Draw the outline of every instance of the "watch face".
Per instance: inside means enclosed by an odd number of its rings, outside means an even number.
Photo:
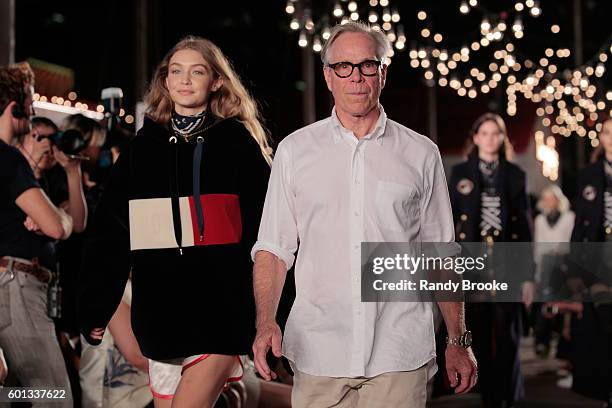
[[[472,344],[472,334],[470,331],[466,331],[466,332],[464,335],[464,346],[466,347],[470,347]]]

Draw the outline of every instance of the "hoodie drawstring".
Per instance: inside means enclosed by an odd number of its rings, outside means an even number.
[[[193,192],[199,236],[199,242],[202,242],[204,238],[204,232],[205,224],[200,191],[201,165],[203,150],[203,137],[198,135],[193,157]]]
[[[179,148],[176,136],[171,136],[169,141],[173,146],[173,148],[169,155],[170,157],[169,163],[170,167],[169,172],[171,199],[173,222],[175,238],[177,243],[179,254],[183,255],[182,244],[182,229],[180,215],[179,193],[178,184],[179,183],[178,157]]]

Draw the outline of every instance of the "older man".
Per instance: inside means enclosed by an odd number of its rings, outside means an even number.
[[[334,28],[322,52],[325,80],[336,102],[331,117],[296,131],[279,145],[274,162],[258,239],[252,251],[255,260],[254,282],[257,311],[257,336],[253,346],[256,367],[266,380],[275,377],[264,359],[269,348],[279,357],[281,353],[281,331],[274,318],[287,269],[292,266],[299,241],[300,246],[296,264],[296,299],[286,326],[283,352],[294,368],[293,407],[425,407],[427,381],[436,372],[432,303],[361,303],[360,263],[361,242],[452,242],[454,238],[452,215],[443,168],[437,147],[428,139],[388,119],[378,100],[387,75],[386,59],[391,47],[384,34],[360,23],[348,23]],[[476,367],[463,317],[463,302],[439,303],[450,335],[446,355],[448,376],[457,393],[467,392],[476,382]]]

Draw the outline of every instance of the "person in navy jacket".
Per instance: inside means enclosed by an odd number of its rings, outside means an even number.
[[[449,186],[457,242],[530,242],[532,238],[529,203],[526,191],[526,176],[524,171],[509,161],[512,151],[503,119],[495,113],[486,113],[477,119],[472,126],[468,159],[452,168]],[[473,347],[479,365],[480,379],[477,391],[481,393],[485,407],[499,407],[506,406],[523,397],[523,386],[518,355],[521,326],[521,308],[519,304],[508,302],[491,303],[496,299],[487,299],[481,303],[466,303],[466,322],[473,332]],[[533,268],[528,266],[523,268],[505,268],[496,271],[496,280],[518,282],[522,287],[523,302],[528,306],[532,302],[534,293]]]
[[[572,268],[571,281],[570,286],[582,302],[580,306],[580,313],[572,314],[571,329],[573,381],[573,390],[589,397],[612,403],[612,249],[612,169],[612,119],[608,118],[603,121],[599,136],[600,146],[592,153],[593,162],[582,170],[578,178],[575,206],[576,220],[572,234],[573,252],[579,261],[569,265],[578,265],[578,270]]]

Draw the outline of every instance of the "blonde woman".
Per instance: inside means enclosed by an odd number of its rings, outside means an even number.
[[[93,230],[85,250],[86,276],[80,298],[81,331],[89,342],[99,342],[103,332],[121,299],[122,292],[131,269],[133,287],[132,310],[133,329],[143,354],[150,359],[149,367],[150,383],[157,407],[182,406],[212,407],[227,382],[241,378],[243,365],[238,357],[249,352],[255,333],[255,315],[252,282],[252,263],[248,252],[255,242],[269,175],[270,151],[255,103],[218,47],[204,38],[186,37],[172,48],[156,69],[146,101],[148,108],[143,127],[115,164],[94,221]]]

